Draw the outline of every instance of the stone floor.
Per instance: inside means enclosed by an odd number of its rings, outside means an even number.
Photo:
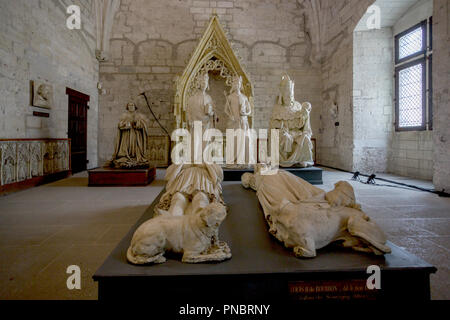
[[[158,170],[157,179],[148,187],[87,187],[87,174],[82,173],[61,181],[5,196],[0,198],[0,299],[97,299],[97,284],[92,281],[92,275],[119,241],[147,208],[163,187],[163,170]],[[438,268],[438,272],[431,276],[432,299],[450,299],[450,255],[450,198],[441,198],[431,193],[396,187],[388,183],[377,180],[383,186],[363,184],[359,182],[351,181],[355,189],[356,196],[363,208],[386,232],[391,241],[412,253],[417,255]],[[81,290],[68,290],[66,286],[67,277],[66,270],[69,265],[80,265],[82,275]],[[324,172],[324,186],[319,186],[327,190],[333,189],[333,184],[339,180],[350,180],[351,174],[328,170]],[[381,175],[387,178],[432,189],[431,182],[412,180],[390,175]]]

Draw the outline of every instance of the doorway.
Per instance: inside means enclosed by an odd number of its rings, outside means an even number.
[[[91,98],[87,95],[69,88],[66,88],[66,93],[69,97],[68,102],[68,136],[71,140],[71,162],[72,174],[86,170],[88,161],[87,158],[87,111],[89,108],[88,103]]]

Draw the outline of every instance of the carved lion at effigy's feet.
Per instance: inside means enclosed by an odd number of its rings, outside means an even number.
[[[222,261],[231,258],[231,251],[226,243],[218,240],[218,230],[220,225],[227,215],[225,206],[217,202],[213,202],[205,207],[198,213],[180,216],[174,216],[166,214],[160,215],[145,222],[137,229],[134,235],[130,246],[127,252],[127,260],[134,264],[162,263],[167,260],[164,256],[165,252],[169,251],[182,254],[182,262],[191,263],[197,263],[213,261]]]

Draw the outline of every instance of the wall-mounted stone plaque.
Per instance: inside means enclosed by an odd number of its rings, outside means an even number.
[[[52,85],[39,81],[33,81],[32,84],[32,89],[33,87],[32,94],[33,92],[32,99],[32,105],[36,107],[51,109],[53,102],[53,89]]]

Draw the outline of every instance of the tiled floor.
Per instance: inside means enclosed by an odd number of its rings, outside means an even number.
[[[142,214],[162,189],[164,171],[158,169],[157,180],[147,187],[107,187],[101,188],[87,187],[87,174],[80,174],[64,180],[6,196],[0,198],[0,299],[97,299],[97,284],[92,281],[92,275],[119,241]],[[368,185],[351,180],[356,196],[364,211],[378,222],[388,235],[391,241],[438,267],[438,272],[431,276],[432,299],[450,299],[450,271],[449,267],[450,233],[450,198],[440,198],[433,194],[404,188],[392,187],[388,182],[376,181],[384,186]],[[67,277],[66,270],[69,265],[80,265],[82,275],[81,290],[68,290],[66,284]],[[324,185],[319,187],[327,190],[332,189],[334,182],[351,179],[351,174],[327,170],[324,174]],[[384,174],[386,178],[432,188],[431,182],[412,180]]]

